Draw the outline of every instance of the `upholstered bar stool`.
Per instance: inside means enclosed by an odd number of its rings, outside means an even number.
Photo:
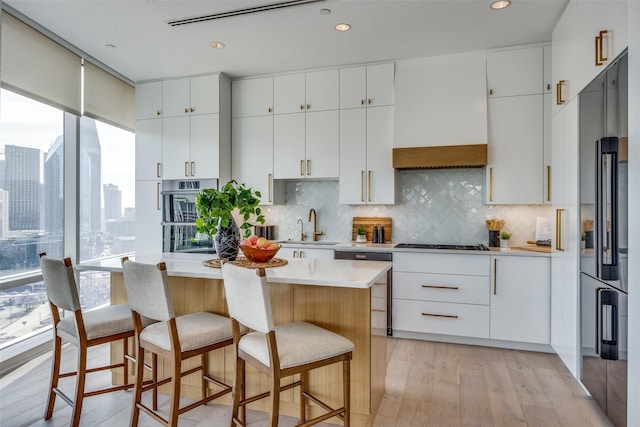
[[[169,426],[177,426],[179,415],[217,398],[231,391],[231,387],[207,375],[207,353],[224,347],[233,343],[230,318],[207,312],[198,312],[176,317],[170,295],[165,262],[156,265],[139,263],[124,258],[122,262],[125,286],[134,323],[137,351],[136,376],[134,396],[130,426],[137,426],[141,410],[162,424]],[[171,377],[158,381],[154,374],[152,384],[143,384],[145,351],[151,352],[154,360],[152,364],[156,365],[157,355],[171,362]],[[181,378],[201,371],[202,378],[201,389],[201,399],[181,408],[179,406]],[[142,403],[142,393],[151,390],[157,392],[157,387],[170,382],[171,386],[168,418],[164,419],[157,410],[155,394],[153,400],[153,408]],[[200,365],[182,373],[182,361],[200,355]],[[214,384],[222,390],[210,395],[207,393],[207,382]],[[159,321],[146,327],[142,324],[145,318]]]
[[[238,417],[239,407],[271,395],[270,426],[276,427],[278,422],[280,392],[298,386],[300,395],[300,426],[313,425],[335,416],[343,420],[344,426],[349,426],[350,402],[350,362],[354,345],[351,341],[337,334],[307,322],[297,322],[275,327],[271,309],[271,304],[265,270],[261,268],[255,270],[239,267],[227,262],[222,267],[227,303],[232,320],[236,360],[231,425],[245,425]],[[306,386],[306,373],[312,369],[341,362],[343,366],[343,406],[337,409],[332,408],[309,393]],[[245,361],[270,377],[270,391],[250,398],[244,398]],[[328,412],[310,420],[306,420],[306,399],[315,403]],[[300,373],[300,380],[284,386],[280,384],[280,379]],[[241,337],[240,330],[241,324],[255,331]]]
[[[44,419],[50,419],[53,414],[56,396],[58,395],[73,408],[70,425],[75,426],[79,425],[84,398],[105,393],[132,388],[134,384],[128,384],[128,359],[135,360],[128,356],[128,338],[134,336],[134,329],[130,310],[127,305],[112,305],[93,310],[82,312],[71,260],[69,258],[59,259],[49,257],[44,253],[40,253],[40,264],[48,298],[52,313],[54,334],[52,368],[48,399]],[[114,364],[87,369],[87,354],[88,348],[102,344],[118,341],[123,340],[122,362]],[[95,391],[85,392],[86,374],[115,368],[123,368],[124,385],[112,386]],[[78,347],[77,371],[73,372],[60,373],[62,342],[68,342]],[[58,388],[59,379],[76,375],[75,399],[71,399]],[[72,315],[61,318],[60,309],[69,311]]]

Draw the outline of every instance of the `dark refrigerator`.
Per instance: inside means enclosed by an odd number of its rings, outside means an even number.
[[[582,234],[580,267],[582,383],[616,427],[627,425],[627,305],[628,284],[627,279],[628,218],[627,101],[627,56],[625,52],[579,94],[580,120],[580,220]]]

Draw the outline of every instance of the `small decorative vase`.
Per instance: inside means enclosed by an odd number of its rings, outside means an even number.
[[[235,261],[239,252],[240,232],[235,220],[231,216],[229,226],[223,228],[219,223],[217,227],[217,232],[213,237],[215,250],[220,260],[225,259],[231,261]]]
[[[356,242],[362,243],[366,243],[367,241],[366,235],[356,235]]]
[[[509,240],[507,239],[500,239],[500,248],[508,248],[509,246]]]
[[[499,231],[489,231],[489,235],[488,246],[491,247],[498,247],[499,245]]]

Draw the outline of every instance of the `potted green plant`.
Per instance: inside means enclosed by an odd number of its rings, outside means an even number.
[[[196,231],[206,233],[212,237],[217,254],[220,259],[235,260],[239,251],[240,229],[244,229],[243,234],[245,238],[251,236],[251,227],[256,223],[264,224],[265,220],[259,207],[261,195],[259,191],[254,191],[250,188],[245,187],[244,183],[238,184],[235,180],[231,180],[220,189],[202,189],[196,197],[196,208],[198,215],[196,222]],[[243,222],[239,227],[231,213],[236,210]],[[254,222],[249,221],[254,215]]]
[[[499,235],[500,241],[500,247],[503,248],[508,248],[509,239],[511,238],[512,234],[505,231],[501,231]]]
[[[363,225],[359,225],[356,229],[356,242],[365,242],[367,241],[366,234],[366,230],[364,226]]]
[[[586,247],[587,233],[583,231],[581,234],[581,250],[584,250]]]

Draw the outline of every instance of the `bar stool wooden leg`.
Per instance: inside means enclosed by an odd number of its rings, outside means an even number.
[[[144,379],[144,349],[138,345],[136,355],[136,365],[134,393],[130,424],[131,427],[137,427],[139,418],[140,409],[138,405],[141,401],[142,391]],[[153,369],[152,377],[155,374],[155,369]]]
[[[300,423],[304,423],[306,420],[306,399],[304,393],[306,392],[307,378],[307,373],[302,371],[299,375],[300,379],[299,393],[300,405]]]
[[[49,393],[45,414],[45,421],[52,417],[55,404],[56,394],[54,390],[58,386],[60,370],[62,341],[59,337],[55,337],[54,342],[51,377]]]
[[[271,400],[270,421],[270,427],[278,427],[278,422],[280,391],[280,377],[275,372],[270,378],[270,396]]]
[[[80,422],[81,411],[84,397],[84,390],[86,379],[87,352],[87,348],[81,344],[78,348],[78,359],[76,379],[76,383],[75,396],[73,408],[71,425],[74,427],[78,426]]]
[[[158,379],[157,373],[158,369],[158,357],[156,353],[152,353],[152,360],[151,364],[152,368],[152,383],[157,385]],[[158,389],[156,386],[152,391],[152,407],[154,411],[158,411]]]
[[[348,359],[343,361],[343,392],[344,396],[343,399],[345,411],[343,421],[345,427],[349,427],[350,423],[350,360]]]
[[[181,371],[180,360],[175,360],[175,354],[172,363],[172,370],[171,393],[171,399],[169,417],[169,426],[173,427],[178,425],[179,405],[180,394],[181,376]]]

